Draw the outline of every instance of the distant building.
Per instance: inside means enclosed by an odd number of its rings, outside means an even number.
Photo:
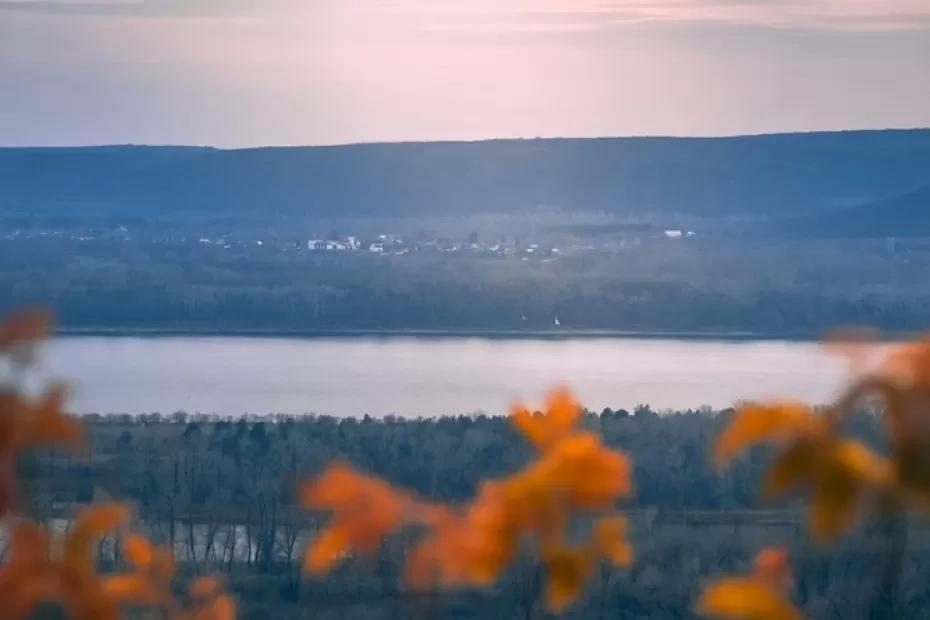
[[[378,253],[384,253],[384,243],[371,243],[368,249],[369,252]]]
[[[307,250],[326,250],[326,241],[318,239],[312,239],[307,242]]]
[[[681,229],[666,229],[664,232],[665,236],[670,239],[681,239],[684,235]]]

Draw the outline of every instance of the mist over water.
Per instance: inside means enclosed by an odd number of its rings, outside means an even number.
[[[722,408],[742,399],[792,397],[825,403],[835,394],[844,373],[844,364],[816,343],[784,341],[719,341],[625,338],[521,339],[385,337],[379,338],[132,337],[62,337],[49,342],[37,379],[62,378],[74,387],[68,408],[77,413],[170,413],[178,410],[226,415],[279,413],[294,414],[434,416],[474,412],[501,413],[517,398],[537,403],[545,391],[557,385],[570,385],[589,409],[632,407],[645,402],[655,409]]]

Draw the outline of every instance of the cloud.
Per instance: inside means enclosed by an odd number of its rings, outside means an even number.
[[[198,16],[243,11],[260,4],[246,0],[68,0],[0,0],[0,10],[78,15],[115,15],[160,17],[165,16]],[[273,0],[262,0],[267,7],[272,7],[278,3]]]
[[[607,29],[629,24],[652,23],[712,23],[779,28],[868,31],[907,30],[930,28],[930,1],[926,0],[588,0],[584,1],[574,0],[397,0],[384,6],[386,10],[420,16],[432,29],[495,32],[518,31],[554,31]]]
[[[424,29],[436,31],[503,32],[557,32],[608,29],[629,24],[652,23],[715,23],[764,27],[856,31],[876,31],[930,29],[930,0],[360,0],[356,2],[325,0],[0,0],[0,10],[83,15],[119,15],[161,17],[205,17],[239,13],[269,17],[290,12],[300,15],[315,14],[321,9],[358,17],[376,17],[380,15],[400,15],[417,21]]]

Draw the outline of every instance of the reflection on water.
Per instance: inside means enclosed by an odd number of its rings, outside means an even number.
[[[646,402],[656,409],[730,406],[738,399],[793,396],[823,403],[833,395],[843,374],[843,363],[814,343],[778,341],[711,341],[624,338],[530,339],[438,338],[325,338],[315,339],[228,337],[64,337],[50,342],[42,366],[41,376],[71,380],[76,388],[69,407],[76,412],[127,413],[187,411],[238,415],[245,413],[317,413],[341,416],[398,414],[431,416],[482,411],[499,414],[516,398],[539,399],[544,391],[559,383],[569,385],[590,409],[630,407]]]

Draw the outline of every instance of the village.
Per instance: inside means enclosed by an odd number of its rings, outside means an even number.
[[[459,239],[420,234],[411,236],[391,233],[310,235],[305,238],[287,237],[278,231],[235,230],[198,235],[186,230],[152,232],[143,226],[136,231],[124,225],[72,228],[26,227],[0,229],[0,239],[8,242],[35,241],[74,243],[82,245],[107,245],[128,243],[169,246],[195,246],[225,250],[274,250],[289,253],[328,254],[350,253],[400,257],[414,254],[457,255],[513,257],[525,260],[554,260],[566,254],[621,250],[652,242],[686,240],[696,236],[695,232],[681,229],[657,229],[645,234],[639,233],[597,238],[563,234],[541,233],[534,235],[499,235],[485,239],[476,232],[471,232]]]

